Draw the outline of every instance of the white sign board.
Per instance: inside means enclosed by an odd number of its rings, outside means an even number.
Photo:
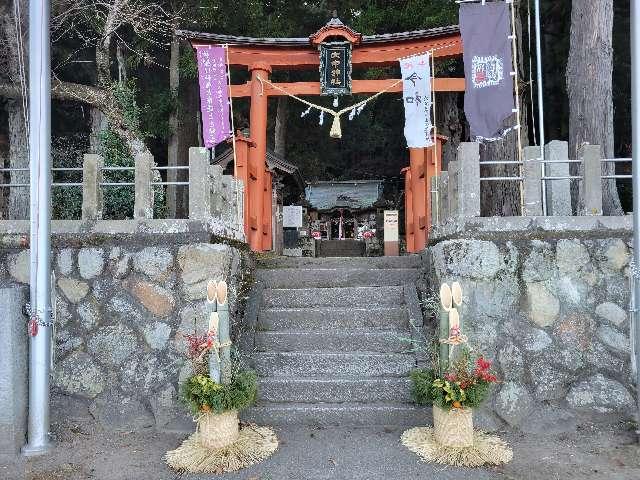
[[[303,225],[303,206],[283,206],[283,228],[301,228]]]
[[[399,218],[397,210],[384,210],[384,242],[397,242],[399,239],[399,229],[398,220]]]

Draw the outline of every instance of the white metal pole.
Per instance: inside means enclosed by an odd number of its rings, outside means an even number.
[[[30,121],[29,144],[30,174],[30,211],[31,297],[30,302],[29,385],[28,441],[22,450],[23,455],[28,456],[45,454],[50,448],[49,431],[49,402],[52,323],[51,306],[50,230],[51,208],[50,196],[51,174],[50,164],[51,144],[51,88],[49,23],[50,19],[50,0],[29,0],[29,103]]]
[[[633,203],[633,243],[634,267],[630,273],[634,277],[632,294],[634,299],[632,314],[635,320],[631,323],[635,326],[635,331],[630,333],[635,336],[634,349],[636,372],[637,406],[637,434],[640,443],[640,317],[638,309],[640,302],[640,276],[639,272],[640,260],[640,135],[640,0],[632,0],[630,16],[631,24],[631,74],[632,86],[631,90],[632,118],[632,181]]]
[[[540,4],[539,0],[534,0],[535,6],[535,25],[536,47],[536,65],[538,104],[538,122],[539,140],[542,176],[543,179],[546,177],[546,164],[544,163],[545,157],[544,149],[545,145],[544,114],[543,92],[541,39]],[[541,181],[543,215],[547,215],[546,180]]]

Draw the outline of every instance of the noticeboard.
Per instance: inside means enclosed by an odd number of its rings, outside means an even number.
[[[303,225],[303,206],[283,206],[283,228],[301,228]]]

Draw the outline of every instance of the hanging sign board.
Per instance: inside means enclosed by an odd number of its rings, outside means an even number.
[[[329,95],[334,96],[347,95],[351,95],[351,75],[352,71],[351,56],[351,44],[348,42],[329,42],[320,44],[320,75],[321,95]]]
[[[302,206],[283,206],[283,228],[301,228],[303,225],[303,213]]]

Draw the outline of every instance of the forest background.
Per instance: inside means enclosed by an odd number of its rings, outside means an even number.
[[[132,165],[135,154],[149,150],[159,165],[187,164],[188,147],[198,145],[198,111],[197,72],[192,48],[173,33],[178,29],[257,37],[307,37],[326,23],[335,9],[343,22],[362,34],[392,33],[458,24],[458,6],[453,0],[265,0],[148,1],[144,0],[52,0],[52,49],[53,95],[52,126],[54,167],[81,167],[83,153],[102,153],[107,165]],[[606,158],[631,156],[629,0],[541,0],[545,121],[546,139],[569,140],[571,159],[582,142],[601,144]],[[401,206],[402,168],[408,164],[408,154],[402,133],[404,118],[401,94],[386,94],[371,102],[354,121],[343,120],[343,139],[329,139],[330,121],[320,127],[317,114],[300,117],[306,106],[282,97],[269,99],[269,147],[291,163],[299,166],[306,180],[385,179],[386,196]],[[25,83],[28,65],[28,9],[27,0],[0,0],[0,167],[28,167]],[[523,134],[526,144],[534,144],[537,137],[537,109],[533,24],[533,0],[515,0]],[[450,138],[444,157],[445,164],[454,157],[457,144],[468,139],[468,126],[464,118],[462,93],[439,93],[436,97],[438,130]],[[517,215],[519,201],[512,181],[483,186],[483,214]],[[0,218],[26,218],[28,210],[28,189],[0,189]],[[105,218],[120,218],[132,216],[132,190],[126,186],[107,190]],[[81,188],[54,189],[54,218],[78,217]],[[619,213],[630,208],[628,181],[605,182],[605,213]],[[515,159],[517,154],[516,134],[511,134],[504,140],[481,148],[482,159]],[[170,202],[158,191],[156,213],[178,215],[184,207],[180,194]],[[463,76],[462,59],[437,63],[435,76]],[[318,72],[275,72],[275,81],[318,81]],[[398,77],[397,68],[355,70],[354,78]],[[248,99],[234,101],[235,127],[248,127]],[[3,182],[25,183],[25,172],[5,173]],[[249,73],[233,69],[233,83],[245,82]],[[56,180],[79,181],[72,173],[56,173]],[[109,181],[128,180],[127,173],[110,172]],[[510,173],[509,167],[493,167],[491,174]],[[311,100],[329,105],[331,99],[317,97]],[[356,102],[358,98],[341,100],[341,106]]]

